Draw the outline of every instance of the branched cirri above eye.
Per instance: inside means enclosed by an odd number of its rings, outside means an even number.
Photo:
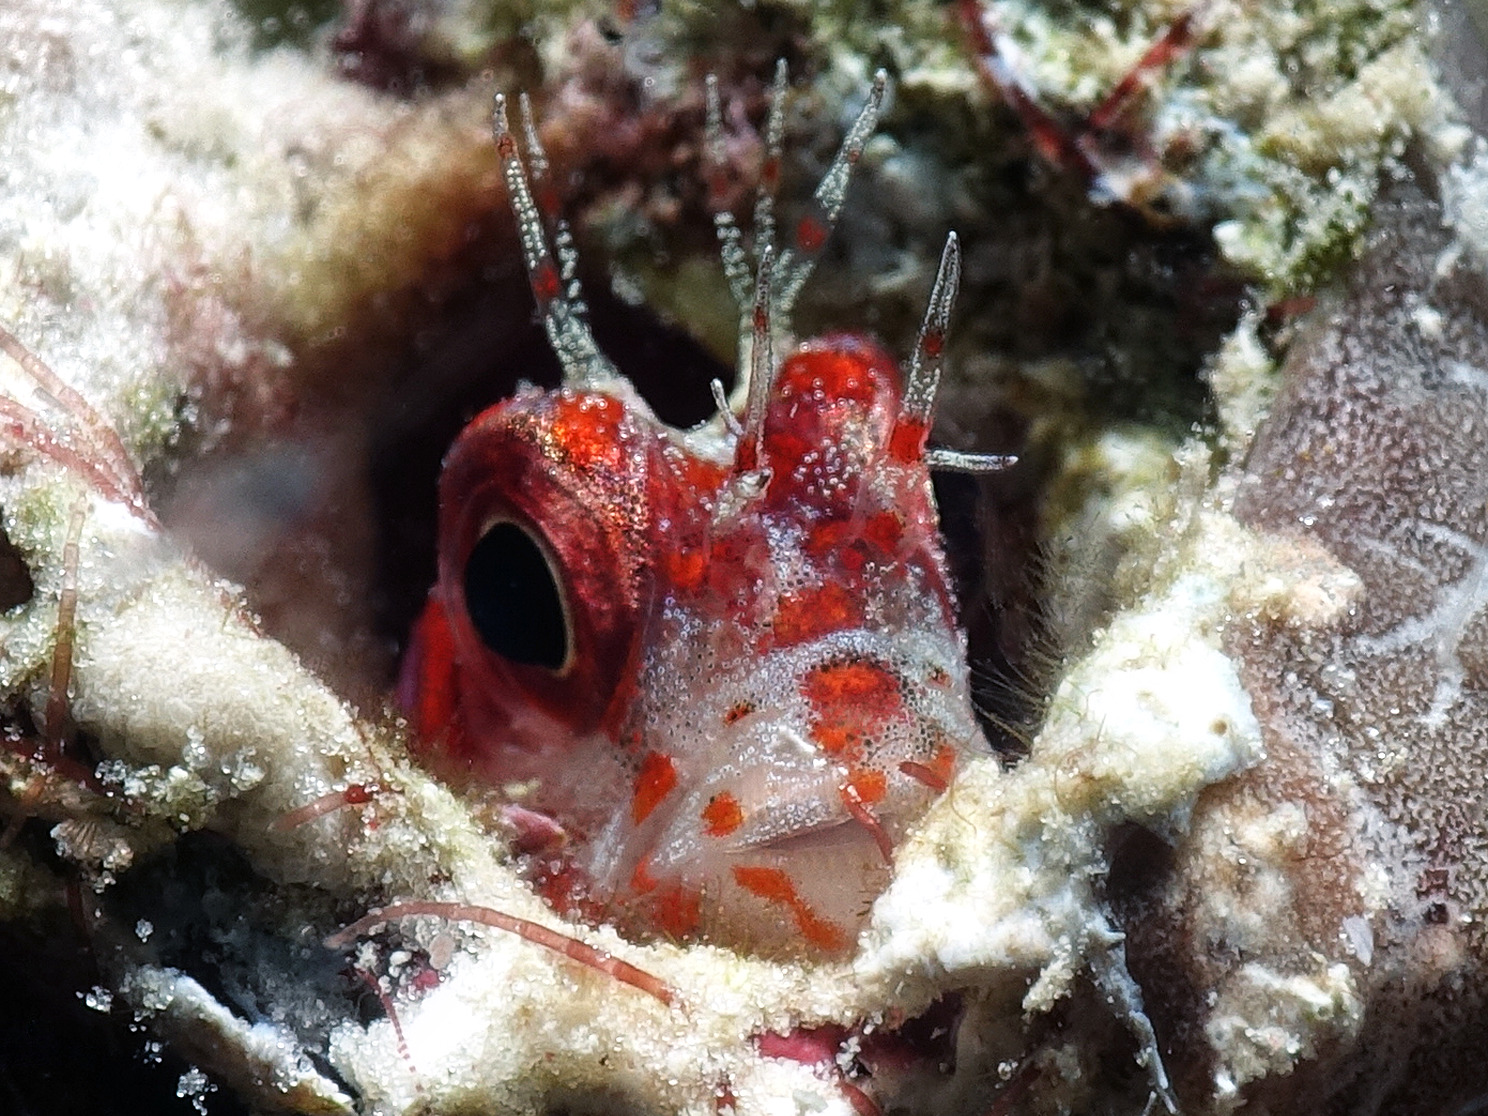
[[[490,527],[473,548],[466,563],[464,575],[465,606],[476,631],[488,649],[515,663],[561,671],[571,658],[567,613],[554,570],[539,544],[526,529],[512,522],[499,522]]]

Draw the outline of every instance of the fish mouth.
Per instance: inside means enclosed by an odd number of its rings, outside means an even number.
[[[737,846],[739,852],[767,852],[789,857],[805,851],[816,851],[826,847],[843,847],[856,844],[866,838],[866,834],[854,824],[854,819],[845,813],[841,816],[825,818],[809,827],[794,827],[788,832],[744,838]]]

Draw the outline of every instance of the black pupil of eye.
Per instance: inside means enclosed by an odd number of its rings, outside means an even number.
[[[464,585],[466,608],[477,633],[490,650],[515,663],[560,669],[568,657],[568,635],[563,605],[553,573],[540,547],[528,532],[514,523],[498,523],[489,528],[473,549],[465,566]]]

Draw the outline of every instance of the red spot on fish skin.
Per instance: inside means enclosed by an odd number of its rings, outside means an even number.
[[[671,582],[679,592],[691,594],[703,585],[709,566],[707,553],[700,545],[682,546],[662,558]]]
[[[675,764],[671,757],[662,753],[651,751],[644,756],[637,777],[631,805],[632,820],[637,826],[645,821],[659,804],[677,785],[677,773]]]
[[[549,423],[549,445],[575,468],[586,471],[618,468],[624,452],[621,429],[625,416],[624,404],[613,397],[596,393],[561,393]]]
[[[808,671],[800,686],[802,694],[819,715],[845,708],[867,721],[880,723],[899,716],[904,710],[901,680],[893,672],[879,663],[851,659],[824,664]]]
[[[684,938],[696,932],[701,918],[702,892],[678,881],[664,884],[652,874],[650,856],[645,856],[637,864],[630,879],[630,891],[651,925],[675,938]]]
[[[532,857],[527,863],[527,874],[537,892],[558,912],[564,916],[592,921],[602,921],[606,914],[605,906],[592,895],[589,876],[561,851],[557,854]]]
[[[854,597],[847,587],[835,582],[829,582],[815,588],[782,596],[778,603],[766,642],[767,647],[791,646],[848,628],[860,626],[862,621],[861,601]]]
[[[713,796],[701,812],[705,833],[710,836],[721,837],[730,835],[742,825],[743,819],[742,808],[734,795],[725,791]]]
[[[800,684],[800,692],[812,709],[811,738],[828,755],[849,760],[856,759],[876,732],[892,722],[901,720],[906,712],[900,678],[885,666],[870,661],[844,660],[821,665],[808,671]]]
[[[870,516],[864,525],[863,539],[874,546],[885,556],[891,556],[897,553],[903,543],[904,523],[900,516],[892,511],[883,511]]]
[[[860,577],[869,562],[884,564],[895,559],[902,546],[905,523],[894,512],[884,511],[873,514],[865,519],[855,515],[844,518],[826,518],[816,524],[804,543],[806,553],[822,563],[834,563],[854,578]]]
[[[781,366],[764,422],[763,459],[776,475],[764,501],[771,508],[808,507],[823,517],[849,517],[858,502],[856,494],[871,481],[871,472],[900,403],[899,375],[893,359],[879,346],[864,339],[839,335],[801,346]],[[838,462],[828,475],[821,471],[829,454]]]
[[[826,952],[837,953],[845,949],[849,943],[846,933],[831,921],[819,917],[796,889],[788,874],[781,868],[737,865],[731,870],[735,881],[747,891],[767,901],[784,907],[791,914],[803,938],[812,945]]]
[[[652,875],[650,869],[650,859],[649,856],[642,858],[636,865],[631,877],[630,890],[639,895],[644,895],[654,890],[659,886],[659,882]]]
[[[902,417],[895,423],[888,442],[888,451],[891,458],[900,463],[907,464],[921,461],[929,433],[929,426],[924,420],[908,417]]]
[[[856,793],[858,801],[866,805],[873,805],[883,800],[887,792],[887,777],[883,771],[867,768],[851,771],[848,780],[848,786]]]
[[[651,915],[656,926],[671,937],[681,939],[689,937],[695,933],[700,923],[702,895],[700,891],[677,882],[653,897],[650,906]]]
[[[831,723],[814,722],[810,732],[811,740],[829,756],[836,757],[857,754],[869,738],[858,723]]]

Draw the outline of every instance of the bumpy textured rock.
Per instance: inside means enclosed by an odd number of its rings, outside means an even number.
[[[1298,950],[1358,970],[1366,999],[1365,1028],[1355,1048],[1332,1058],[1330,1103],[1335,1111],[1440,1111],[1482,1093],[1488,1074],[1469,1054],[1482,1040],[1488,875],[1483,769],[1488,760],[1488,617],[1484,613],[1488,526],[1488,285],[1480,262],[1456,240],[1426,188],[1408,180],[1392,186],[1368,250],[1345,295],[1325,309],[1290,358],[1271,419],[1257,437],[1235,507],[1239,519],[1269,532],[1322,545],[1363,583],[1348,612],[1331,624],[1237,623],[1230,637],[1266,730],[1270,762],[1246,780],[1259,801],[1282,796],[1301,805],[1307,820],[1290,853],[1306,868],[1291,874],[1291,938]]]

